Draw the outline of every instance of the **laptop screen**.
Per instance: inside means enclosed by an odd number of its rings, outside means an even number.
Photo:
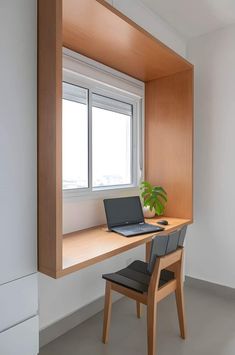
[[[107,224],[109,229],[116,226],[126,225],[144,222],[143,212],[139,196],[135,196],[131,197],[106,199],[104,201],[105,212],[106,214]]]

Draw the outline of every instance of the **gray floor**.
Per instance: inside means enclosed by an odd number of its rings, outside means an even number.
[[[179,336],[176,309],[173,296],[171,296],[160,303],[158,309],[158,324],[157,345],[158,355],[235,355],[235,298],[230,296],[222,295],[215,292],[202,290],[201,288],[190,286],[185,286],[188,337],[184,342]],[[41,349],[40,355],[146,355],[146,320],[145,313],[141,320],[137,319],[135,315],[135,304],[131,301],[127,299],[122,299],[113,305],[113,310],[111,324],[110,340],[108,345],[103,345],[101,341],[102,321],[102,312],[96,315],[90,319]]]

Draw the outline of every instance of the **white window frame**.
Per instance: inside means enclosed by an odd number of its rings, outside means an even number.
[[[88,173],[88,188],[67,189],[63,191],[63,197],[68,198],[73,197],[85,199],[90,198],[105,198],[113,196],[118,196],[124,193],[134,193],[138,188],[139,183],[144,175],[144,91],[145,87],[144,83],[119,72],[72,51],[65,48],[63,50],[63,81],[89,90],[88,100],[91,102],[93,93],[115,99],[132,105],[133,109],[132,128],[132,168],[132,184],[92,188],[92,178],[91,173],[92,169],[91,150],[91,122],[89,122],[88,141],[88,152],[89,156]],[[89,109],[88,120],[91,120],[92,115],[91,108],[89,104]]]

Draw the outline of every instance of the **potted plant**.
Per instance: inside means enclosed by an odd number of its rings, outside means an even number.
[[[167,194],[165,190],[160,186],[154,186],[148,182],[146,181],[142,181],[140,185],[141,196],[141,198],[142,196],[144,217],[149,218],[151,218],[155,216],[156,213],[159,216],[163,214],[165,209],[165,207],[167,200]]]

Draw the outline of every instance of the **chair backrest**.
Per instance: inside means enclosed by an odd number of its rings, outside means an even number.
[[[147,270],[149,274],[152,274],[157,258],[171,253],[178,249],[179,247],[183,247],[185,237],[187,228],[187,226],[184,226],[183,228],[175,231],[167,235],[158,235],[154,237],[153,238],[151,244],[151,248],[149,261]]]

